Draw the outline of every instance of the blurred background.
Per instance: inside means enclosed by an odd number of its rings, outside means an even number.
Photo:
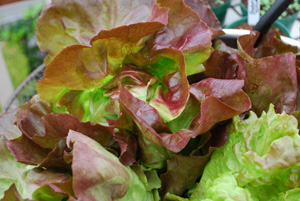
[[[52,0],[0,0],[0,87],[0,112],[4,105],[10,101],[16,95],[13,94],[20,85],[30,74],[35,69],[42,64],[45,53],[40,52],[36,44],[35,28],[37,19],[43,7]],[[245,9],[243,10],[241,3],[246,0],[205,0],[210,3],[214,12],[221,15],[220,19],[223,27],[227,26],[242,18],[245,13]],[[299,12],[295,12],[296,19],[289,28],[288,30],[290,37],[299,41],[300,39],[300,27]],[[31,89],[22,90],[20,93],[27,93],[26,98],[30,94],[34,94],[36,81],[32,83]],[[18,97],[20,105],[24,100],[20,94],[21,99]],[[264,1],[270,4],[271,1]],[[295,10],[300,9],[297,6]]]
[[[43,0],[0,0],[0,87],[0,111],[11,96],[13,92],[35,68],[42,64],[45,53],[40,52],[36,44],[35,28],[37,19],[43,7],[49,1]]]

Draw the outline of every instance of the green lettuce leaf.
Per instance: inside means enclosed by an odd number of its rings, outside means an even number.
[[[13,124],[15,112],[10,112],[12,113],[7,113],[0,116],[0,153],[1,151],[0,160],[1,165],[0,172],[0,199],[4,197],[4,192],[10,188],[14,183],[18,182],[18,178],[21,173],[27,170],[27,165],[22,164],[16,161],[16,160],[10,152],[6,144],[7,141],[15,138],[20,136],[21,134],[20,130]],[[13,190],[11,189],[10,191],[5,194],[11,194],[9,193]],[[5,195],[8,196],[10,195]]]
[[[259,119],[252,111],[248,119],[242,120],[237,116],[233,118],[233,121],[229,128],[229,139],[226,145],[213,153],[210,161],[205,168],[204,172],[199,184],[191,197],[192,200],[200,200],[214,196],[213,200],[218,196],[226,195],[233,200],[241,200],[242,196],[246,200],[276,200],[283,196],[292,196],[294,191],[287,193],[288,191],[299,188],[299,174],[300,166],[298,158],[300,157],[300,136],[298,135],[297,122],[295,118],[284,113],[280,114],[276,114],[274,110],[274,106],[270,105],[268,113],[263,112]],[[231,184],[221,189],[216,186],[226,184],[226,181]],[[238,196],[236,198],[232,197],[234,195]]]

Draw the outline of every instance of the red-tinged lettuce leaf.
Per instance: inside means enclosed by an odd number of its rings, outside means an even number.
[[[295,55],[292,53],[285,53],[277,55],[254,60],[246,64],[246,72],[245,85],[244,90],[249,96],[251,100],[252,104],[252,110],[260,115],[262,111],[266,111],[271,103],[275,105],[275,111],[280,113],[284,111],[288,113],[295,111],[297,104],[297,94],[298,88]]]
[[[74,199],[75,195],[73,189],[73,180],[71,177],[69,180],[57,183],[55,183],[49,184],[50,187],[57,192],[63,193],[68,195],[69,197],[73,197]]]
[[[169,48],[164,49],[160,49],[152,51],[145,51],[148,53],[145,55],[139,54],[133,54],[129,55],[131,60],[136,66],[135,68],[141,69],[151,73],[154,77],[148,82],[146,88],[143,83],[141,86],[137,86],[139,93],[145,94],[147,98],[143,99],[139,97],[133,89],[129,90],[134,96],[148,103],[153,107],[158,110],[163,119],[167,122],[170,121],[180,115],[189,96],[188,89],[188,82],[186,78],[186,71],[185,58],[181,51],[175,49]]]
[[[214,49],[218,49],[229,53],[237,53],[238,51],[238,50],[229,46],[223,41],[220,39],[215,39],[213,43],[213,47]],[[236,46],[236,43],[235,44]]]
[[[145,102],[140,100],[131,95],[121,84],[120,89],[120,103],[124,109],[124,110],[133,120],[138,127],[142,135],[140,139],[142,140],[146,137],[146,140],[151,142],[162,147],[166,147],[170,150],[177,152],[181,150],[187,143],[191,137],[188,135],[183,136],[180,132],[172,134],[171,132],[160,116],[157,110]]]
[[[181,51],[184,53],[186,66],[186,71],[187,75],[190,75],[204,71],[202,63],[209,58],[210,54],[211,40],[211,32],[208,26],[202,21],[201,21],[199,16],[192,8],[185,4],[183,0],[178,0],[166,1],[158,0],[154,7],[158,5],[162,7],[170,8],[168,15],[168,24],[162,29],[156,33],[154,38],[151,42],[152,50],[155,50],[167,48],[173,48]]]
[[[64,198],[75,198],[75,196],[73,190],[72,178],[69,178],[71,179],[61,181],[56,183],[51,183],[44,185],[33,192],[33,198],[36,200],[61,200]]]
[[[137,140],[134,133],[131,131],[134,131],[134,124],[132,120],[129,115],[126,114],[121,111],[119,116],[117,120],[111,122],[110,126],[111,126],[118,129],[119,130],[114,133],[114,138],[119,144],[121,152],[119,158],[120,162],[124,165],[126,166],[130,166],[134,163],[136,162],[136,156],[138,145]]]
[[[150,22],[148,23],[142,23],[119,27],[108,31],[101,31],[93,40],[92,47],[77,45],[69,46],[60,52],[55,58],[47,67],[43,77],[37,84],[37,89],[41,99],[56,106],[57,102],[64,94],[70,90],[86,90],[98,88],[103,84],[103,80],[109,75],[115,75],[121,67],[126,56],[132,52],[136,52],[143,47],[143,38],[154,33],[158,30],[163,27],[163,24],[156,22]]]
[[[142,22],[146,22],[152,14],[152,10],[153,0],[134,0],[126,1],[114,0],[108,2],[104,0],[88,1],[73,0],[69,1],[59,0],[53,0],[52,3],[46,6],[43,11],[37,22],[37,27],[36,32],[38,40],[38,44],[41,50],[50,53],[45,63],[48,63],[63,49],[68,46],[76,44],[89,45],[91,39],[102,30],[108,30],[119,26]]]
[[[23,135],[19,137],[19,138],[11,140],[6,143],[9,150],[16,160],[23,163],[32,165],[36,165],[42,162],[47,156],[51,149],[43,148],[42,148],[36,144],[28,138]]]
[[[208,131],[212,126],[221,121],[227,120],[248,110],[251,108],[251,103],[249,98],[247,94],[241,90],[244,85],[244,80],[225,80],[210,78],[206,79],[192,85],[190,89],[190,93],[201,103],[201,114],[198,120],[196,117],[192,124],[192,125],[199,134]]]
[[[152,142],[145,138],[141,132],[135,128],[133,120],[123,108],[121,105],[121,114],[118,119],[114,123],[114,127],[120,130],[115,134],[115,138],[119,143],[121,150],[120,162],[121,162],[125,165],[131,165],[135,160],[137,158],[142,162],[144,166],[156,169],[162,169],[166,164],[166,160],[170,159],[171,155],[170,151],[164,147],[156,144]],[[154,127],[159,130],[169,130],[167,126],[163,122],[160,116],[154,116],[158,113],[153,114],[155,115],[149,116],[148,123]],[[126,90],[122,85],[120,90]],[[128,92],[131,96],[133,95]],[[151,112],[146,114],[150,114]]]
[[[263,55],[268,54],[263,51],[264,48],[269,47],[267,48],[273,47],[271,48],[275,49],[270,52],[275,52],[275,54],[287,53],[288,52],[298,53],[298,51],[299,51],[297,46],[293,46],[285,43],[281,40],[279,32],[272,30],[267,34],[261,42],[256,51],[254,58],[261,58],[263,57],[259,55]]]
[[[66,137],[70,129],[80,132],[84,133],[91,138],[95,140],[101,144],[105,147],[112,147],[115,142],[112,135],[113,131],[113,128],[107,127],[97,124],[93,124],[89,122],[84,122],[86,123],[81,122],[78,118],[68,114],[50,114],[43,117],[45,128],[45,132],[44,136],[34,136],[33,141],[37,143],[42,147],[48,147],[53,149],[56,144],[64,137]]]
[[[279,33],[273,30],[267,34],[258,46],[257,48],[254,48],[254,45],[259,36],[259,32],[251,32],[250,35],[244,35],[239,37],[238,40],[238,45],[239,51],[242,56],[246,58],[250,61],[252,58],[257,59],[269,56],[285,53],[291,52],[296,53],[298,52],[298,48],[296,46],[292,46],[285,43],[280,39],[280,37]]]
[[[39,122],[41,121],[40,118],[41,117],[52,112],[52,111],[48,104],[40,100],[39,96],[33,96],[30,101],[27,102],[22,105],[18,106],[16,116],[17,125],[18,124],[20,123],[18,122],[26,117],[31,116],[31,118],[34,118],[34,121]],[[33,136],[30,134],[28,134],[28,136]]]
[[[23,199],[16,188],[15,184],[12,184],[8,190],[6,192],[5,190],[4,197],[0,200],[3,201],[32,201],[28,199]]]
[[[69,177],[63,174],[54,172],[47,170],[38,169],[31,166],[25,165],[17,162],[10,154],[7,148],[3,147],[1,139],[1,153],[3,153],[1,158],[5,157],[1,163],[0,196],[2,197],[4,196],[3,200],[37,200],[33,196],[34,191],[46,184],[54,183],[59,183],[68,179]],[[3,195],[4,191],[10,187],[10,189]]]
[[[221,24],[212,10],[211,10],[209,5],[208,2],[201,0],[184,0],[184,2],[194,10],[200,17],[200,19],[208,25],[212,33],[212,39],[213,39],[221,35],[225,34],[222,30]]]
[[[2,140],[9,140],[14,139],[21,136],[22,134],[21,132],[15,124],[14,124],[16,119],[15,118],[16,112],[18,111],[14,110],[13,111],[4,113],[0,115],[0,133],[1,133],[0,137],[4,139]]]
[[[53,150],[50,151],[47,156],[43,158],[43,159],[38,165],[38,167],[43,167],[49,169],[54,169],[57,171],[70,173],[71,171],[71,164],[66,161],[64,157],[64,154],[66,150],[68,150],[66,143],[66,136],[59,141],[53,149]]]
[[[190,139],[190,138],[206,132],[213,127],[216,123],[229,119],[250,109],[251,105],[249,97],[241,89],[245,82],[241,80],[221,80],[209,78],[191,86],[190,93],[194,96],[201,106],[200,114],[194,114],[195,118],[193,119],[189,129],[182,129],[173,134],[171,132],[161,118],[157,110],[149,105],[145,102],[135,98],[123,87],[120,88],[120,102],[125,111],[134,121],[143,137],[154,144],[164,147],[174,152],[179,152],[184,148]],[[188,118],[187,121],[191,121]],[[183,125],[187,125],[184,122]],[[175,131],[178,130],[176,127]]]
[[[273,45],[277,41],[278,45],[273,48],[277,48],[275,53],[267,52],[276,55],[264,57],[257,59],[253,58],[259,49],[252,48],[258,36],[257,34],[253,33],[239,37],[238,42],[239,50],[243,58],[237,54],[230,51],[226,53],[220,50],[214,50],[209,60],[205,64],[207,72],[202,73],[209,77],[215,77],[223,79],[234,78],[245,80],[244,90],[250,97],[252,104],[252,108],[258,115],[267,110],[270,103],[274,103],[276,112],[280,112],[285,111],[289,113],[295,110],[298,86],[297,88],[296,63],[294,53],[283,53],[279,54],[283,49],[292,51],[291,46],[285,45],[276,38],[274,36],[274,32],[268,33],[267,40]],[[267,42],[263,42],[262,47],[267,46]]]
[[[245,68],[245,62],[243,58],[237,54],[233,53],[229,53],[218,49],[214,49],[216,50],[213,50],[210,57],[204,64],[206,71],[202,73],[207,77],[211,77],[221,79],[234,79],[244,77],[241,73],[243,73]]]
[[[149,140],[140,132],[139,134],[138,132],[138,146],[139,144],[138,151],[138,157],[143,165],[144,166],[153,169],[161,169],[165,167],[166,165],[166,161],[170,159],[171,159],[172,155],[170,151],[165,147],[152,142]]]
[[[172,160],[168,160],[167,165],[168,169],[167,173],[161,175],[160,177],[162,181],[162,190],[163,194],[168,193],[166,192],[172,193],[177,195],[181,195],[187,189],[192,188],[196,181],[202,174],[205,166],[210,158],[211,154],[214,149],[210,149],[209,153],[204,156],[193,156],[173,155]]]
[[[114,138],[119,144],[121,151],[119,159],[122,164],[126,166],[130,166],[134,163],[136,162],[136,155],[138,146],[136,138],[133,138],[135,137],[128,135],[123,134],[125,133],[119,134],[120,133],[115,133],[114,136]]]
[[[59,198],[68,197],[65,193],[52,191],[43,191],[43,195],[40,195],[38,192],[46,188],[44,186],[61,183],[62,184],[66,184],[66,183],[70,178],[70,177],[62,173],[58,173],[53,171],[41,169],[39,168],[35,168],[25,173],[19,178],[19,185],[21,185],[20,189],[21,195],[25,198],[27,198],[35,200],[54,200]]]
[[[150,36],[159,30],[164,27],[164,24],[157,22],[148,22],[144,23],[139,23],[120,27],[109,30],[103,30],[96,36],[91,40],[91,44],[93,48],[93,53],[97,62],[107,73],[111,74],[115,74],[119,71],[120,67],[124,62],[124,59],[130,54],[136,53],[144,47],[145,43],[149,36]]]
[[[117,199],[126,201],[135,200],[142,200],[149,196],[145,187],[136,174],[128,167],[124,166],[119,162],[118,158],[109,152],[98,143],[90,138],[80,133],[71,130],[68,135],[67,142],[68,146],[72,149],[72,153],[73,157],[72,161],[73,185],[74,192],[78,200],[88,200],[95,201],[100,198],[103,200],[115,200]]]
[[[52,168],[63,171],[67,171],[70,170],[70,165],[63,159],[64,152],[67,148],[65,139],[67,136],[70,129],[84,133],[104,146],[108,148],[116,148],[116,142],[113,138],[113,128],[87,122],[83,123],[78,118],[71,115],[62,113],[61,114],[45,113],[51,108],[43,102],[37,99],[34,99],[18,108],[17,119],[18,125],[21,130],[23,135],[18,138],[9,141],[7,144],[11,152],[17,160],[24,163],[38,165],[41,167]],[[44,107],[37,107],[42,106]]]
[[[113,131],[113,128],[107,127],[97,124],[93,124],[89,122],[81,122],[78,118],[73,116],[73,115],[61,113],[60,114],[48,113],[50,111],[50,107],[43,102],[37,99],[32,99],[31,101],[23,105],[18,108],[17,117],[18,126],[24,135],[33,142],[37,144],[42,148],[48,148],[53,149],[56,145],[62,138],[66,137],[70,129],[80,132],[87,133],[85,134],[97,141],[106,147],[111,147],[115,142],[112,135]]]
[[[139,70],[134,68],[134,66],[128,65],[124,65],[120,70],[116,76],[112,78],[112,79],[101,87],[101,89],[106,90],[111,90],[118,87],[119,82],[121,83],[129,89],[137,85],[139,85],[147,83],[153,76],[152,74],[146,71]],[[108,93],[110,92],[105,92]]]
[[[299,111],[300,109],[300,94],[299,89],[300,91],[300,85],[299,87],[300,83],[300,59],[299,61],[300,57],[299,59],[297,54],[296,59],[297,57],[296,62],[296,67],[297,65],[296,70],[297,74],[298,88],[297,104],[297,106],[296,110]]]
[[[161,193],[165,194],[170,193],[177,195],[182,195],[187,189],[191,189],[195,184],[197,179],[201,176],[206,165],[209,160],[212,153],[215,149],[223,146],[227,142],[228,136],[228,123],[219,125],[213,129],[208,133],[201,136],[200,141],[198,141],[198,147],[192,151],[189,155],[174,154],[172,159],[167,161],[167,172],[160,175],[162,186]]]
[[[175,133],[181,130],[182,129],[189,129],[191,124],[194,119],[200,115],[200,105],[199,103],[194,96],[189,96],[189,98],[182,113],[175,119],[171,121],[166,123],[172,133]]]
[[[172,49],[161,49],[154,52],[150,64],[146,70],[153,74],[159,78],[159,84],[153,91],[155,92],[151,94],[152,97],[149,102],[149,105],[155,108],[159,113],[162,118],[167,122],[172,120],[178,116],[182,112],[187,101],[189,96],[188,89],[189,88],[187,79],[186,78],[185,64],[184,57],[180,51]]]
[[[110,200],[113,198],[117,199],[122,197],[125,195],[129,185],[128,183],[130,180],[130,176],[124,167],[119,163],[118,159],[108,152],[96,142],[86,137],[79,133],[72,131],[71,130],[67,138],[68,142],[68,146],[73,150],[72,153],[73,157],[72,161],[73,179],[73,186],[74,192],[76,196],[79,200],[81,199],[96,200],[96,196],[101,198],[105,200]],[[110,180],[113,183],[109,183]],[[118,186],[118,188],[114,187]]]

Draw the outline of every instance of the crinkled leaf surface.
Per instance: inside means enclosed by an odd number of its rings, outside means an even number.
[[[238,116],[234,118],[229,130],[229,140],[227,144],[213,153],[210,161],[205,168],[204,173],[199,185],[192,195],[192,199],[202,199],[206,198],[206,193],[212,192],[215,180],[223,180],[224,174],[231,174],[230,178],[234,177],[233,183],[238,189],[242,188],[251,194],[254,200],[265,200],[278,198],[287,191],[298,188],[298,182],[299,162],[297,159],[300,153],[299,148],[300,138],[298,134],[297,121],[295,118],[284,113],[280,114],[275,114],[274,108],[271,104],[268,114],[263,112],[261,117],[259,118],[251,111],[249,118],[241,121]],[[223,189],[223,194],[230,191]]]
[[[125,88],[121,86],[120,93],[120,102],[122,106],[138,127],[140,131],[146,139],[156,144],[167,148],[175,152],[181,151],[186,145],[191,137],[194,137],[207,131],[218,122],[225,120],[242,113],[248,110],[251,105],[249,98],[241,89],[243,86],[243,81],[239,80],[229,80],[207,79],[196,84],[191,87],[190,91],[201,105],[201,113],[194,118],[189,129],[181,129],[175,133],[171,133],[167,126],[160,117],[157,110],[146,103],[132,96]]]

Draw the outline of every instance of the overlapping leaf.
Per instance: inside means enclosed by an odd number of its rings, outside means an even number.
[[[177,153],[185,147],[191,137],[194,137],[207,131],[218,122],[231,118],[248,110],[251,106],[249,98],[241,89],[244,82],[239,80],[227,80],[207,79],[196,84],[191,87],[190,91],[201,106],[199,113],[192,121],[192,123],[189,129],[184,128],[174,133],[170,133],[170,132],[160,116],[157,110],[146,103],[132,96],[125,88],[121,86],[120,91],[120,103],[124,109],[137,125],[142,135],[148,140],[156,144],[167,148]]]
[[[253,33],[252,34],[239,37],[238,42],[239,50],[241,54],[247,61],[245,71],[245,85],[244,89],[251,99],[253,105],[252,110],[258,114],[268,109],[270,103],[275,104],[275,110],[279,113],[283,111],[290,113],[296,109],[297,101],[297,93],[298,89],[296,67],[296,56],[291,52],[286,51],[296,51],[293,47],[288,45],[284,45],[283,42],[279,42],[271,32],[267,37],[266,42],[256,49],[252,48],[258,36],[257,34]],[[261,53],[260,47],[261,49],[267,46],[268,42],[270,42],[275,51],[267,53]],[[255,59],[255,57],[260,57],[262,58]],[[260,54],[260,56],[256,55]]]
[[[128,167],[124,166],[119,162],[118,158],[109,152],[97,142],[82,134],[71,130],[68,135],[67,142],[68,147],[72,149],[72,159],[73,181],[73,186],[74,192],[78,200],[83,200],[87,199],[93,201],[99,200],[98,198],[105,200],[119,200],[128,201],[138,199],[146,200],[147,201],[154,200],[154,196],[152,192],[147,190],[145,185],[140,180],[136,173]]]
[[[143,0],[144,1],[137,0],[131,1],[133,0],[122,1],[118,0],[108,1],[104,0],[88,1],[73,0],[71,1],[56,0],[46,6],[37,22],[37,28],[36,32],[40,49],[49,53],[46,63],[48,63],[62,50],[66,47],[75,44],[88,45],[90,44],[90,40],[102,30],[108,30],[119,26],[133,24],[131,23],[146,22],[151,14],[153,1]]]
[[[70,170],[69,165],[64,161],[63,154],[67,147],[65,139],[67,136],[70,129],[85,133],[87,135],[106,147],[113,147],[115,142],[113,139],[112,128],[102,126],[98,124],[94,125],[89,122],[84,123],[79,121],[79,119],[71,115],[62,113],[60,114],[47,113],[51,111],[49,106],[37,98],[35,98],[19,108],[17,115],[17,122],[18,126],[22,132],[21,136],[15,139],[10,140],[7,144],[10,151],[18,161],[29,164],[39,165],[43,167],[65,170]]]
[[[273,104],[267,113],[264,112],[259,119],[252,111],[248,119],[242,120],[237,116],[233,120],[233,122],[229,128],[229,139],[227,144],[214,152],[210,161],[206,167],[201,181],[192,195],[190,200],[209,199],[215,199],[223,197],[230,198],[233,200],[239,200],[247,197],[253,200],[271,200],[279,199],[279,197],[292,196],[292,192],[288,192],[295,190],[299,193],[298,176],[294,177],[294,175],[298,175],[299,169],[299,163],[297,159],[299,156],[299,147],[300,139],[298,134],[297,123],[295,118],[284,113],[276,115]],[[230,184],[226,187],[224,182]],[[223,186],[222,190],[217,187]]]

